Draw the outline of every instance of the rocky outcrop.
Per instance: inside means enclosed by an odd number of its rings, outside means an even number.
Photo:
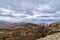
[[[50,23],[49,29],[51,29],[53,31],[60,31],[60,22],[56,22],[51,24]]]
[[[53,33],[60,32],[60,22],[54,22],[56,23],[51,23],[48,28],[49,32],[48,30],[48,34],[52,33],[51,34]]]
[[[60,40],[60,33],[55,33],[50,35],[49,35],[43,38],[37,39],[35,40]]]
[[[46,37],[38,39],[36,40],[60,40],[60,22],[54,22],[56,23],[51,23],[48,28],[48,32]]]

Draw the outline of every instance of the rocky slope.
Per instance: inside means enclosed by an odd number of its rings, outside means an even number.
[[[36,40],[60,40],[60,22],[57,22],[50,24],[48,28],[49,29],[51,30],[47,33],[49,34],[51,34],[46,36],[46,37],[38,39]]]
[[[45,40],[46,37],[49,38],[49,37],[46,36],[50,36],[50,35],[53,35],[54,38],[54,34],[55,36],[57,35],[58,36],[58,34],[60,34],[59,32],[60,32],[60,22],[51,23],[50,25],[47,25],[47,24],[40,24],[41,25],[31,24],[31,23],[26,23],[26,24],[25,23],[21,25],[21,24],[16,24],[15,22],[14,24],[8,25],[9,28],[6,29],[0,29],[0,40],[36,40],[37,39],[37,40]],[[55,35],[55,34],[57,34]],[[47,40],[48,40],[48,39]]]
[[[38,40],[60,40],[60,33],[55,33],[50,35],[49,35],[43,38],[37,39]]]
[[[19,24],[12,24],[7,27],[11,27],[10,28],[4,29],[0,29],[0,40],[33,40],[43,37],[47,35],[46,33],[48,32],[47,29],[48,28],[43,25],[39,25],[28,23],[26,24],[21,25]],[[42,33],[42,31],[43,31],[43,32]],[[45,34],[44,35],[44,33],[45,33]]]

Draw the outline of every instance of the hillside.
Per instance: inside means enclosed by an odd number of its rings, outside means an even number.
[[[56,33],[60,32],[60,22],[54,22],[56,23],[52,23],[48,25],[46,24],[38,24],[40,25],[29,23],[24,24],[26,23],[22,24],[23,23],[18,24],[20,23],[16,24],[16,23],[8,25],[5,29],[0,28],[0,40],[36,40],[36,39],[40,40],[40,39],[52,34],[52,36],[55,32]],[[8,27],[8,28],[7,29],[7,27]],[[44,38],[44,40],[45,40],[45,39]]]
[[[36,40],[60,40],[60,22],[54,22],[56,23],[52,23],[49,25],[49,29],[52,30],[48,33],[51,34],[46,36],[46,37],[38,39]]]

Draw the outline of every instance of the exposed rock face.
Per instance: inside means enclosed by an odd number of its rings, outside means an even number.
[[[49,30],[50,28],[51,32],[60,32],[60,22],[57,22],[50,24],[48,28]]]
[[[49,35],[43,38],[37,39],[35,40],[60,40],[60,33],[55,33],[51,35]]]

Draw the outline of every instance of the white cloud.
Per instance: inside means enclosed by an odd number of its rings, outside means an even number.
[[[8,12],[12,11],[11,10],[3,8],[0,8],[0,11]]]
[[[46,10],[51,10],[51,6],[50,6],[47,4],[43,5],[38,5],[37,9],[35,9],[41,11]]]
[[[32,15],[24,14],[27,12],[20,12],[18,13],[12,10],[9,11],[11,12],[6,11],[6,12],[3,10],[1,10],[5,12],[1,13],[3,15],[8,15],[6,14],[10,15],[10,13],[13,17],[6,16],[8,17],[4,16],[0,16],[0,20],[11,22],[16,22],[28,20],[37,19],[42,19],[46,20],[44,19],[49,20],[47,19],[55,20],[60,19],[60,17],[56,17],[55,19],[55,15],[57,14],[44,13],[43,13],[38,10],[34,11],[36,10],[31,11],[33,12],[33,17]],[[47,18],[42,16],[49,16]],[[60,12],[55,12],[58,13]],[[8,9],[7,8],[7,10],[8,10]],[[45,9],[44,8],[44,10],[45,10]],[[43,11],[43,10],[42,9],[42,11]],[[26,17],[23,17],[24,16]]]
[[[0,14],[3,15],[10,15],[11,13],[10,14],[11,10],[10,9],[0,8]]]
[[[60,20],[60,17],[40,17],[38,18],[38,17],[34,19],[40,19],[49,20],[47,19],[54,20]]]
[[[55,14],[60,14],[60,10],[59,10],[55,12],[57,13]]]
[[[33,8],[35,6],[31,3],[27,2],[22,2],[20,5],[21,9],[25,10]]]
[[[2,10],[1,13],[0,18],[0,20],[10,22],[20,22],[24,21],[29,18],[30,18],[30,16],[25,14],[25,12],[18,12],[18,13],[12,10],[11,9],[8,13],[8,11],[8,9],[6,9],[4,10],[4,7],[3,10],[1,9]],[[12,15],[14,17],[9,17]],[[1,16],[1,15],[3,15],[5,16]],[[25,16],[25,18],[22,17]],[[6,15],[11,15],[9,16]],[[5,10],[6,10],[7,10],[6,12]],[[28,18],[27,19],[27,17],[28,17]]]
[[[48,20],[51,19],[51,20],[60,20],[60,16],[59,15],[60,15],[60,11],[59,12],[57,8],[60,7],[57,5],[57,3],[51,1],[48,3],[47,4],[45,3],[45,4],[40,4],[37,2],[35,4],[30,2],[28,2],[28,1],[26,2],[26,1],[24,1],[20,3],[19,6],[17,5],[18,2],[14,4],[13,3],[9,4],[9,5],[11,5],[11,7],[7,7],[7,8],[0,8],[0,11],[1,13],[0,13],[1,15],[0,15],[0,20],[3,20],[3,21],[8,21],[8,22],[20,22],[20,21],[26,21],[26,20],[29,21],[33,19],[37,19],[38,20],[38,19]],[[28,12],[29,9],[33,13],[33,15],[28,15],[28,14],[26,14]],[[12,9],[7,9],[7,8],[12,8]],[[43,17],[43,16],[47,16],[47,17]],[[5,16],[2,16],[2,15],[5,15]],[[10,16],[7,16],[7,15],[10,15]],[[35,5],[37,3],[37,5]],[[17,13],[16,11],[18,11]],[[10,17],[12,15],[12,17]],[[13,5],[10,4],[13,4]],[[52,3],[54,3],[52,4]],[[15,9],[17,9],[15,10]],[[49,13],[49,12],[51,12]],[[44,0],[43,0],[44,1]],[[53,1],[54,1],[54,0]],[[46,1],[45,2],[46,2]],[[15,4],[16,4],[16,5]],[[17,5],[17,6],[16,6]],[[56,17],[57,16],[57,17]]]
[[[11,17],[1,16],[0,15],[0,20],[10,22],[21,22],[25,20],[19,18],[19,19]]]

